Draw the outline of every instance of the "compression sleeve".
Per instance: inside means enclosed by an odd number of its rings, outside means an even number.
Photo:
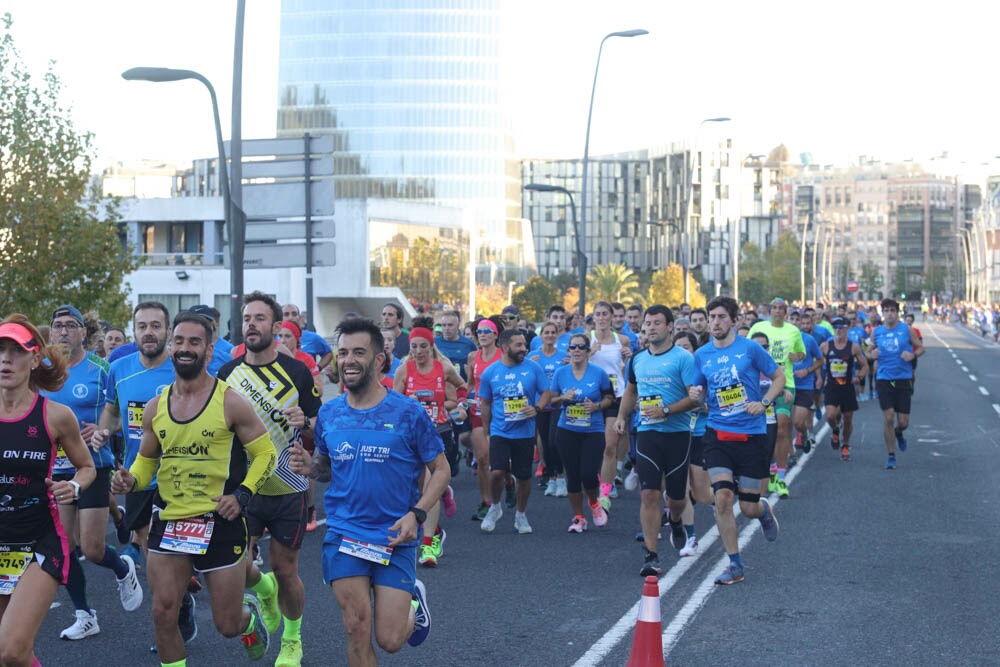
[[[135,479],[134,491],[140,491],[146,489],[151,483],[157,471],[160,461],[159,457],[155,458],[148,458],[139,453],[129,469],[129,471]]]
[[[277,455],[275,447],[269,434],[265,431],[261,436],[251,442],[244,445],[244,449],[252,458],[247,474],[243,481],[242,485],[256,493],[271,475],[274,471]]]

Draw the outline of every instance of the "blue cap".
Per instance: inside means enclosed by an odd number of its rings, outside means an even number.
[[[76,320],[79,325],[84,326],[84,318],[80,310],[69,304],[60,306],[54,310],[50,321],[54,321],[56,318],[69,316]]]

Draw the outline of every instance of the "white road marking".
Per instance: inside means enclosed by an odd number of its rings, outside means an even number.
[[[935,443],[939,443],[941,439],[925,438],[920,438],[919,437],[918,442]]]
[[[970,373],[969,378],[970,380],[974,382],[977,382],[977,379],[975,375],[971,375]]]
[[[1000,416],[1000,404],[998,404],[994,403],[992,406],[995,411],[997,412],[998,416]]]
[[[982,395],[989,395],[989,393],[987,389],[982,386],[979,386],[978,388]]]
[[[966,366],[962,365],[961,368],[962,371],[968,373],[969,371],[969,370]]]

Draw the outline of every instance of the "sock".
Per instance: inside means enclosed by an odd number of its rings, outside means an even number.
[[[74,605],[77,610],[91,611],[87,600],[86,591],[86,581],[83,569],[77,558],[71,555],[70,558],[69,575],[65,586]]]
[[[741,558],[740,553],[734,554],[729,554],[730,564],[742,568],[743,566]]]
[[[655,559],[659,559],[656,551],[651,551],[644,546],[645,554],[645,560],[648,561]]]
[[[250,588],[262,598],[273,596],[276,592],[277,589],[276,580],[270,577],[266,577],[262,575],[259,581]]]
[[[40,662],[37,657],[33,655],[33,659],[31,667],[42,667]]]
[[[694,524],[685,524],[684,527],[688,538],[696,538],[696,532]]]
[[[609,496],[611,491],[611,484],[601,483],[600,486],[600,495],[605,496]]]
[[[302,617],[292,620],[283,615],[283,628],[282,639],[288,639],[301,640],[301,627]]]
[[[414,598],[414,599],[411,600],[411,606],[414,613],[416,613],[417,612],[419,608],[419,604],[418,600]]]
[[[186,667],[186,658],[179,661],[171,663],[161,663],[161,667]]]
[[[778,470],[776,462],[772,461],[770,465],[769,472],[772,474],[776,474]]]
[[[117,579],[121,580],[128,574],[129,570],[127,563],[121,558],[117,550],[113,547],[106,544],[102,559],[97,565],[113,570]]]
[[[894,428],[894,432],[897,438],[901,437],[903,430],[898,427]]]
[[[433,536],[429,536],[425,535],[422,540],[422,544],[425,545],[431,545],[433,542]]]
[[[840,431],[839,428],[832,428],[831,430],[832,434],[840,436],[839,435]]]
[[[787,470],[784,468],[779,468],[781,467],[777,468],[777,472],[778,480],[784,480]]]
[[[515,517],[517,518],[521,518],[525,517],[525,513],[520,511],[516,511],[515,513]]]

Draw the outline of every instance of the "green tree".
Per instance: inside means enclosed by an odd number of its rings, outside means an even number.
[[[572,288],[578,288],[579,284],[579,277],[578,273],[565,271],[557,274],[550,280],[551,284],[556,287],[559,292],[564,295]]]
[[[739,279],[739,288],[741,300],[754,304],[762,303],[766,297],[765,290],[767,282],[767,268],[763,253],[760,247],[750,241],[742,246],[741,252]]]
[[[651,285],[648,292],[650,304],[661,304],[670,307],[676,307],[684,301],[683,272],[681,265],[671,262],[666,268],[656,271],[652,274]],[[689,303],[693,308],[704,307],[706,303],[706,297],[698,286],[698,282],[693,275],[689,275]]]
[[[880,269],[878,264],[872,260],[866,260],[860,267],[860,273],[859,286],[868,298],[878,290],[880,286],[879,277],[880,279]]]
[[[535,275],[528,279],[525,285],[516,289],[513,295],[513,303],[518,306],[523,316],[532,322],[539,322],[543,320],[549,307],[561,302],[561,295],[558,289],[540,275]]]
[[[620,301],[640,298],[638,277],[635,272],[628,268],[623,264],[602,264],[593,267],[588,274],[586,283],[588,304],[600,301]]]
[[[109,321],[125,322],[130,318],[124,276],[139,266],[136,257],[125,248],[119,236],[117,203],[87,198],[87,187],[93,155],[92,134],[77,131],[70,119],[69,109],[60,102],[61,82],[51,66],[38,83],[27,70],[11,35],[12,16],[4,14],[0,45],[0,287],[0,315],[20,311],[34,321],[47,323],[53,308],[69,301],[84,311],[93,310]]]
[[[799,241],[794,233],[786,232],[780,236],[776,244],[769,246],[765,252],[765,259],[767,270],[766,294],[765,298],[781,297],[787,300],[798,299],[801,293],[800,268],[800,253],[801,249]]]

